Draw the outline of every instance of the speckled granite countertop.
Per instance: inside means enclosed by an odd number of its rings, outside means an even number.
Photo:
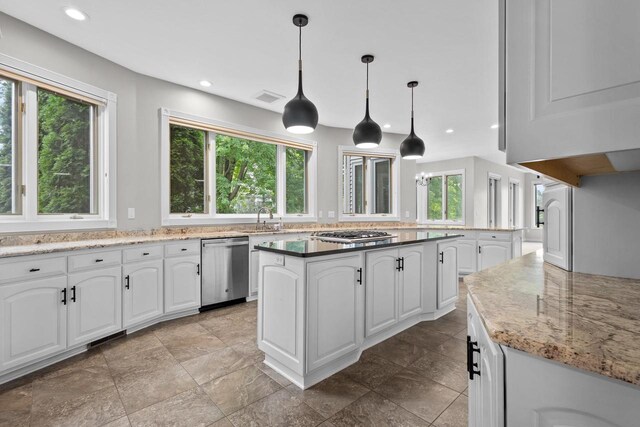
[[[635,280],[568,272],[543,262],[541,250],[503,264],[466,277],[464,281],[469,285],[469,294],[477,309],[490,336],[496,343],[578,368],[640,386],[640,280]]]

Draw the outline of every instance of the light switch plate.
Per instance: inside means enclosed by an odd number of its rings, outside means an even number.
[[[135,219],[135,208],[128,208],[128,219]]]
[[[335,218],[335,211],[328,211],[328,218]]]

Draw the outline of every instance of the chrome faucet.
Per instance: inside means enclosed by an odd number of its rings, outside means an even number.
[[[273,214],[271,209],[267,207],[261,207],[258,212],[257,217],[257,222],[256,229],[259,229],[260,225],[261,225],[260,218],[261,213],[265,212],[266,214],[268,211],[269,215],[269,219],[273,219]]]

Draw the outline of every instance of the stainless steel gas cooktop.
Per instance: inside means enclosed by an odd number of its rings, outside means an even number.
[[[311,238],[329,242],[346,243],[356,243],[381,240],[389,239],[395,237],[395,236],[385,232],[379,231],[357,230],[350,230],[348,231],[340,231],[318,232],[314,233]]]

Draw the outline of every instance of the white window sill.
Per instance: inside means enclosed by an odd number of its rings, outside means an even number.
[[[339,222],[400,222],[400,217],[391,214],[387,215],[345,215],[339,215]]]
[[[190,217],[174,216],[163,219],[162,226],[182,226],[205,225],[245,224],[257,224],[257,214],[251,214],[249,215],[238,215],[218,216],[214,217],[208,216],[194,216]],[[310,215],[286,215],[282,217],[284,223],[298,223],[317,222],[317,217]],[[262,213],[260,217],[261,222],[265,221],[270,224],[278,222],[280,217],[274,213],[274,218],[270,219],[268,213]]]
[[[113,221],[101,219],[78,219],[76,220],[62,219],[60,220],[45,220],[31,221],[17,220],[13,221],[9,220],[4,220],[0,221],[0,233],[38,232],[49,232],[79,230],[104,229],[112,229],[116,228],[117,224],[115,220]]]
[[[465,222],[445,221],[418,221],[417,223],[418,225],[439,226],[466,226]]]

